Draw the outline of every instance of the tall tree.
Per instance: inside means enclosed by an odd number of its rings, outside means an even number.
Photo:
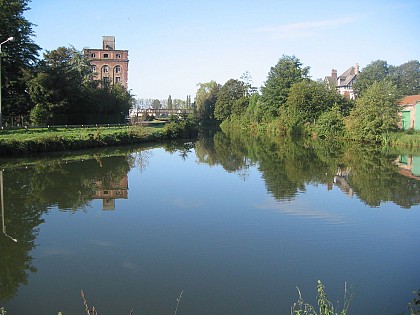
[[[32,100],[36,105],[31,115],[33,120],[40,124],[53,123],[61,123],[56,119],[52,117],[58,118],[58,114],[62,116],[72,113],[80,112],[84,105],[82,88],[89,82],[86,78],[91,72],[89,63],[87,62],[83,65],[80,52],[78,52],[73,48],[60,47],[52,51],[47,51],[44,55],[44,59],[40,63],[33,78],[28,82],[29,92]]]
[[[173,109],[173,103],[171,95],[169,95],[167,102],[167,109]]]
[[[2,47],[2,100],[2,111],[4,116],[19,115],[26,115],[32,107],[28,93],[26,91],[25,73],[32,68],[38,57],[39,46],[35,44],[32,38],[34,35],[32,28],[34,25],[23,16],[24,12],[28,10],[28,6],[29,0],[0,0],[0,40],[1,42],[11,36],[15,39]]]
[[[47,124],[69,124],[92,123],[118,123],[123,122],[133,102],[133,96],[121,85],[105,86],[99,88],[97,82],[92,81],[92,74],[89,62],[82,53],[72,48],[60,47],[55,50],[46,52],[42,61],[38,65],[34,76],[28,83],[28,89],[31,99],[36,105],[31,111],[31,119],[34,124],[42,125]]]
[[[366,90],[375,82],[381,81],[387,78],[389,78],[391,67],[386,61],[382,60],[377,60],[372,62],[363,69],[358,75],[354,84],[353,88],[357,96],[361,97]]]
[[[160,109],[162,106],[160,100],[156,99],[154,99],[152,103],[152,108],[155,109]]]
[[[205,83],[199,83],[198,86],[199,87],[196,93],[195,101],[196,107],[196,114],[198,119],[204,121],[214,119],[214,111],[218,93],[220,88],[220,85],[214,81],[212,81]]]
[[[242,81],[230,79],[221,87],[219,93],[218,91],[217,100],[215,104],[215,108],[214,115],[216,119],[222,121],[228,118],[233,114],[241,114],[246,108],[246,102],[239,103],[240,98],[248,98],[248,86]],[[241,105],[245,106],[245,107],[241,108]]]
[[[356,105],[352,110],[346,121],[346,129],[351,138],[372,141],[380,141],[383,134],[392,131],[396,129],[399,118],[398,114],[399,110],[397,103],[399,95],[396,85],[392,84],[389,80],[384,80],[374,83],[364,91],[363,95],[356,100]]]
[[[420,62],[417,60],[412,60],[400,65],[393,68],[392,76],[393,80],[397,85],[399,92],[401,96],[412,95],[420,94]]]
[[[262,93],[261,98],[266,115],[274,117],[278,115],[279,108],[286,102],[290,89],[294,83],[309,79],[309,67],[302,67],[302,64],[298,58],[294,56],[283,55],[275,66],[271,68],[264,86],[262,86],[261,91]]]

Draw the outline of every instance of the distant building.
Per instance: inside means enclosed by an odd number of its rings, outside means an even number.
[[[420,95],[409,95],[411,96],[406,96],[400,101],[398,105],[400,106],[401,110],[401,122],[400,127],[404,130],[411,129],[420,130]]]
[[[359,72],[360,72],[358,63],[356,65],[349,68],[343,73],[339,76],[337,76],[337,70],[333,69],[330,76],[325,76],[325,80],[331,87],[335,87],[339,92],[342,95],[350,99],[355,99],[355,94],[353,90],[353,85]]]
[[[103,49],[84,49],[84,54],[89,60],[92,66],[92,70],[94,73],[94,78],[106,84],[114,85],[115,84],[120,84],[128,90],[128,50],[115,50],[115,36],[103,36]]]

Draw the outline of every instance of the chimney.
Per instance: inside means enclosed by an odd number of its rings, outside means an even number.
[[[357,63],[356,62],[355,69],[355,74],[358,74],[360,72],[359,68],[359,64]]]
[[[331,73],[331,77],[332,77],[337,80],[337,70],[333,69],[332,69]]]

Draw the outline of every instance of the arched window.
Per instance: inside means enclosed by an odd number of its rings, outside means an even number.
[[[103,65],[103,71],[104,73],[108,73],[109,72],[109,68],[106,64],[104,67]]]

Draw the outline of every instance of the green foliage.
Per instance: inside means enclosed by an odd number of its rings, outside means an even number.
[[[248,105],[248,94],[247,96],[248,86],[242,81],[237,80],[233,79],[230,79],[221,87],[217,95],[217,100],[215,104],[214,117],[219,120],[222,121],[229,118],[233,113],[238,115],[243,114],[245,110]]]
[[[400,97],[408,95],[420,94],[420,62],[417,60],[412,60],[398,66],[393,66],[382,60],[376,60],[367,65],[357,77],[356,81],[353,86],[354,90],[359,97],[363,96],[364,92],[375,82],[386,80],[386,79],[392,82],[397,86],[397,90]]]
[[[410,315],[420,315],[420,290],[418,290],[412,293],[416,294],[416,297],[409,303]]]
[[[392,78],[393,82],[397,85],[399,93],[402,96],[411,95],[415,95],[420,94],[420,62],[417,60],[412,60],[393,68],[392,74]]]
[[[344,118],[339,109],[338,106],[334,106],[329,110],[322,113],[319,117],[316,123],[315,129],[318,136],[322,138],[338,138],[343,136],[344,130]]]
[[[420,148],[420,131],[408,130],[406,131],[401,131],[393,132],[388,134],[388,145],[391,146],[395,147],[396,146],[400,147],[415,148]]]
[[[264,86],[261,89],[262,93],[261,98],[265,115],[269,117],[277,117],[279,108],[287,101],[290,89],[295,83],[308,79],[309,67],[302,67],[302,64],[299,59],[294,56],[283,55],[282,57],[275,66],[271,68]]]
[[[196,93],[195,102],[196,110],[195,114],[197,119],[201,121],[206,121],[214,119],[215,104],[217,100],[217,96],[220,89],[220,85],[214,81],[211,81],[207,83],[199,83],[198,86],[199,87]]]
[[[171,95],[169,95],[167,102],[167,107],[168,109],[172,109],[173,107],[173,103]]]
[[[389,77],[390,71],[390,67],[386,61],[381,60],[377,60],[372,62],[368,65],[357,75],[357,79],[353,85],[353,89],[358,97],[361,97],[368,88],[375,82],[383,81]]]
[[[154,109],[158,109],[162,108],[161,102],[157,99],[154,99],[152,103],[152,108]]]
[[[26,74],[31,72],[34,63],[36,62],[40,48],[32,39],[34,33],[32,29],[33,25],[23,16],[28,9],[29,0],[2,0],[0,3],[0,42],[9,37],[14,37],[14,40],[2,46],[1,69],[2,75],[2,111],[4,116],[21,115],[26,115],[33,105],[26,90]]]
[[[90,64],[84,55],[73,48],[62,47],[44,54],[44,60],[40,62],[36,70],[36,74],[28,81],[28,88],[31,99],[36,105],[30,115],[33,124],[72,124],[107,123],[122,123],[134,101],[132,96],[122,85],[104,86],[99,88],[97,82],[92,81],[92,74]]]
[[[344,315],[348,314],[348,309],[351,298],[345,287],[344,300],[344,305],[342,310],[338,312],[334,310],[334,306],[332,302],[328,300],[323,283],[318,279],[317,286],[317,301],[319,312],[317,312],[313,306],[309,304],[305,303],[298,287],[299,298],[297,302],[292,305],[291,311],[291,315]]]
[[[397,103],[398,98],[397,87],[388,81],[382,81],[378,82],[375,82],[365,91],[361,97],[357,99],[355,106],[346,120],[346,127],[347,135],[351,138],[366,141],[380,142],[382,138],[382,135],[393,131],[397,129],[397,125],[399,118],[398,114],[399,110]]]
[[[44,126],[49,125],[52,121],[52,116],[50,111],[46,108],[39,104],[38,104],[31,110],[30,115],[30,119],[32,123],[33,124],[37,126]]]
[[[306,80],[294,84],[291,88],[289,95],[285,104],[280,110],[280,125],[286,128],[287,133],[301,133],[305,124],[314,124],[318,118],[322,113],[331,109],[334,104],[341,104],[345,103],[343,97],[335,90],[328,87],[324,82],[319,82]]]

